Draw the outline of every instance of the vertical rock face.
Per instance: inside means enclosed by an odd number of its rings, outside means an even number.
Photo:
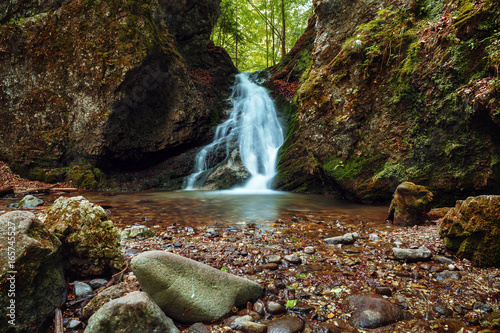
[[[406,180],[427,186],[443,204],[470,193],[497,192],[500,188],[500,147],[498,70],[498,34],[495,30],[500,21],[500,13],[494,1],[477,2],[453,1],[445,3],[430,0],[405,2],[361,0],[349,1],[318,0],[314,2],[316,17],[316,34],[310,71],[295,95],[292,120],[293,131],[285,144],[280,163],[278,187],[287,190],[334,193],[339,196],[369,202],[388,201],[397,185]]]
[[[217,121],[224,107],[224,97],[230,93],[231,75],[235,69],[226,53],[210,44],[208,37],[218,15],[218,1],[163,1],[149,0],[131,1],[75,0],[65,3],[57,9],[0,25],[0,159],[7,161],[24,175],[40,178],[56,169],[62,175],[69,172],[68,166],[78,164],[101,168],[107,171],[119,168],[143,168],[178,154],[206,140],[212,122]],[[190,62],[188,57],[193,49],[204,56],[198,63]]]
[[[456,206],[449,211],[444,218],[439,232],[445,246],[450,249],[457,251],[457,256],[463,258],[469,258],[475,265],[484,266],[500,266],[500,245],[498,241],[500,234],[500,196],[496,195],[484,195],[486,196],[470,197],[462,201],[457,201]]]

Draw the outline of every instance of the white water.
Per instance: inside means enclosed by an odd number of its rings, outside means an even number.
[[[276,174],[277,153],[284,140],[283,128],[277,116],[274,103],[266,89],[249,80],[249,73],[241,73],[236,76],[236,80],[231,99],[233,107],[229,117],[226,121],[217,127],[213,142],[203,148],[196,157],[194,171],[187,179],[187,190],[195,189],[199,182],[202,175],[215,166],[210,160],[211,156],[217,155],[218,150],[224,149],[226,158],[233,149],[238,148],[243,164],[251,176],[243,186],[233,190],[240,192],[264,192],[270,189],[272,180]]]

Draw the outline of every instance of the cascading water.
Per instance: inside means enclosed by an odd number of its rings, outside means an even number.
[[[213,142],[203,148],[196,157],[194,171],[186,180],[186,189],[191,190],[201,185],[208,174],[215,166],[212,159],[224,152],[226,159],[237,148],[242,162],[250,175],[249,179],[239,190],[251,192],[256,192],[269,189],[273,178],[276,174],[277,153],[284,140],[283,128],[277,116],[274,103],[266,89],[256,84],[249,79],[249,73],[241,73],[236,76],[236,80],[231,98],[233,107],[229,117],[226,121],[217,127]]]

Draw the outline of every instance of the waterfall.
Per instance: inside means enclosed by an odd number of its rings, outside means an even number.
[[[213,142],[203,148],[196,156],[194,172],[186,180],[186,190],[192,190],[201,185],[219,161],[222,154],[226,160],[237,149],[243,165],[250,175],[247,181],[240,189],[251,192],[269,189],[273,178],[276,174],[277,153],[284,140],[283,128],[277,116],[274,103],[266,89],[256,84],[249,79],[250,73],[241,73],[237,75],[231,98],[232,108],[228,119],[217,127]]]

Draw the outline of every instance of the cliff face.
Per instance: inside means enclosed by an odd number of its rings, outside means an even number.
[[[436,201],[443,203],[474,194],[500,191],[500,115],[499,96],[500,36],[497,30],[500,20],[500,13],[497,1],[389,1],[383,2],[366,0],[348,1],[318,0],[314,2],[317,21],[311,67],[306,80],[300,86],[294,100],[293,130],[284,147],[279,167],[278,187],[287,190],[333,193],[341,197],[369,202],[387,202],[398,184],[405,180],[424,185],[436,193]]]
[[[76,165],[101,168],[106,171],[121,169],[140,169],[174,156],[206,141],[212,125],[217,122],[225,106],[225,98],[229,93],[235,68],[226,52],[210,44],[209,34],[218,16],[220,0],[203,1],[113,0],[74,0],[42,13],[33,10],[0,26],[0,159],[5,160],[23,175],[44,179],[50,174],[67,174],[71,167]],[[202,55],[193,61],[191,54]]]

